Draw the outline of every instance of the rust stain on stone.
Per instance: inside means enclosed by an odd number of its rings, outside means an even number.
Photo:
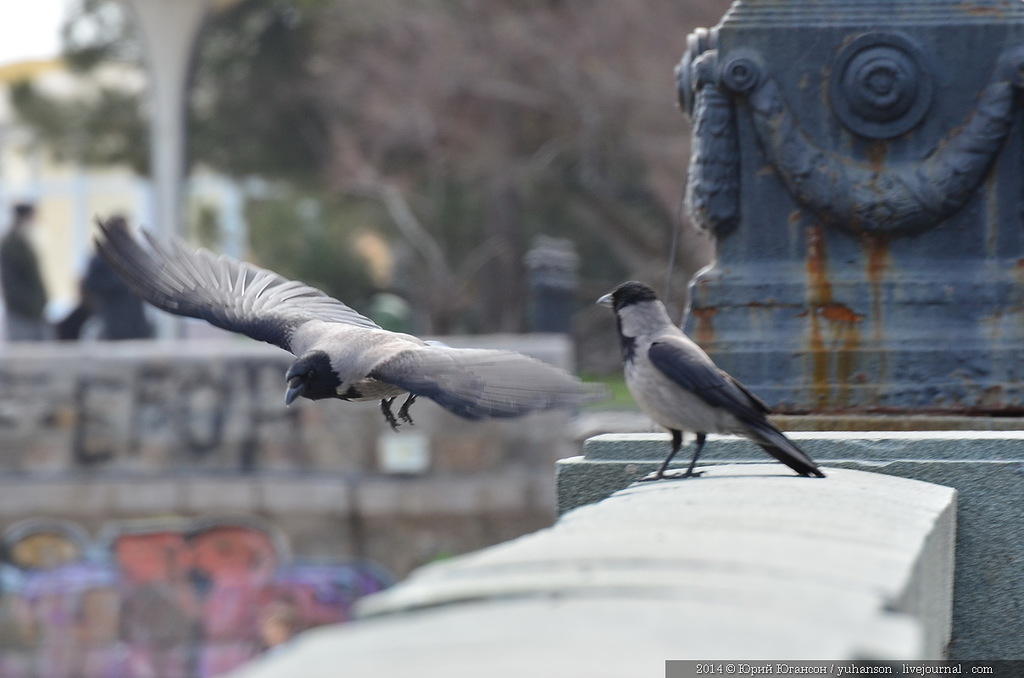
[[[1004,13],[1001,8],[994,6],[984,6],[968,2],[962,2],[955,8],[971,16],[978,16],[1003,17]]]
[[[867,149],[866,154],[869,166],[875,174],[872,178],[872,182],[876,181],[884,171],[888,148],[888,144],[883,141],[875,141],[870,143]]]
[[[852,324],[862,322],[864,316],[856,313],[846,305],[834,302],[830,302],[819,307],[819,312],[822,317],[833,323],[843,323]]]
[[[827,407],[829,396],[828,363],[828,354],[825,347],[821,325],[817,310],[822,304],[831,302],[832,294],[831,284],[827,277],[824,236],[820,225],[807,228],[807,253],[806,264],[810,310],[810,333],[808,349],[812,360],[812,390],[817,408],[822,409]]]
[[[692,310],[692,314],[696,319],[695,333],[694,337],[697,343],[706,349],[714,345],[715,337],[715,333],[713,319],[719,309],[712,307],[706,307]]]
[[[865,235],[865,244],[868,250],[868,276],[872,284],[880,284],[881,281],[889,264],[889,244],[887,239],[883,236],[874,234]]]
[[[819,225],[807,229],[807,255],[806,264],[808,280],[810,333],[808,349],[812,360],[812,389],[817,406],[821,409],[835,409],[850,406],[856,365],[856,355],[861,343],[859,324],[863,321],[863,317],[844,304],[834,301],[833,288],[828,276],[827,261],[823,229]],[[834,401],[830,397],[832,385],[829,366],[833,350],[835,354],[835,384],[837,389]],[[826,344],[825,330],[827,325],[830,342]]]
[[[832,302],[832,287],[828,277],[823,228],[819,226],[812,226],[807,229],[807,254],[806,265],[810,296],[809,302],[814,306],[819,306]]]

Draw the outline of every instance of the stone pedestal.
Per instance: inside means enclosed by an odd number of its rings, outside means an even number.
[[[693,222],[717,236],[718,266],[697,285],[688,331],[728,370],[776,409],[787,411],[1021,412],[1024,408],[1020,369],[1024,355],[1024,163],[1018,96],[1024,64],[1024,4],[1007,0],[905,0],[841,0],[760,2],[737,0],[716,28],[694,32],[678,71],[681,103],[695,123],[686,203]]]

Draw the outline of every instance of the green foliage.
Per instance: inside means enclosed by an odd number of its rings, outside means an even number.
[[[30,122],[38,136],[57,158],[73,160],[91,165],[129,164],[136,172],[143,173],[148,164],[147,127],[139,111],[139,101],[133,93],[107,87],[99,87],[89,100],[56,101],[54,97],[42,93],[28,81],[14,83],[10,91],[10,102],[15,112],[22,120]]]
[[[188,164],[203,164],[232,176],[254,175],[308,184],[320,180],[330,147],[322,110],[316,103],[317,89],[308,70],[314,22],[308,14],[318,3],[275,0],[244,0],[216,13],[206,22],[197,44],[189,101]],[[126,163],[142,175],[148,171],[148,124],[144,112],[144,93],[103,85],[95,81],[96,94],[72,99],[44,94],[28,83],[17,83],[12,92],[12,103],[18,116],[56,156],[94,165]],[[64,58],[73,71],[88,79],[104,64],[115,63],[142,69],[142,46],[126,6],[118,0],[84,0],[72,14],[64,28]]]
[[[281,0],[243,0],[210,17],[198,41],[191,96],[189,150],[192,158],[233,176],[258,175],[265,178],[287,180],[308,185],[319,180],[327,162],[330,146],[324,112],[317,102],[317,87],[309,68],[314,41],[316,3],[288,2]]]
[[[218,245],[222,240],[223,235],[217,209],[213,206],[205,203],[199,203],[195,208],[195,214],[193,218],[193,237],[198,244],[206,248],[216,250]]]
[[[366,309],[373,288],[366,263],[353,249],[352,240],[359,225],[381,218],[369,206],[358,202],[346,201],[325,205],[311,196],[283,190],[274,195],[249,201],[246,208],[246,218],[249,222],[252,259],[258,264],[276,271],[287,277],[298,279],[325,291],[357,309]]]
[[[142,51],[141,38],[133,28],[130,8],[126,3],[107,0],[79,0],[70,6],[70,12],[62,30],[64,59],[74,71],[86,74],[107,63],[122,63],[142,65]]]
[[[252,245],[264,264],[320,285],[353,302],[369,285],[347,246],[353,227],[340,225],[350,219],[387,236],[406,255],[398,289],[414,307],[418,330],[516,331],[524,329],[527,289],[523,259],[535,234],[571,238],[580,252],[581,307],[622,279],[632,277],[661,282],[686,155],[683,123],[671,104],[673,46],[688,25],[711,20],[721,12],[709,2],[596,3],[584,0],[239,0],[215,4],[196,45],[189,102],[188,159],[236,177],[258,176],[293,193],[260,200],[250,207]],[[56,152],[92,163],[126,162],[143,172],[147,146],[141,94],[104,90],[83,100],[55,101],[25,85],[14,89],[17,114]],[[66,57],[73,68],[87,77],[113,61],[141,66],[142,43],[122,0],[81,0],[65,31]],[[675,288],[682,289],[688,274],[708,261],[709,246],[684,234]],[[321,207],[295,211],[307,202]]]
[[[584,382],[603,384],[608,391],[609,395],[607,399],[588,405],[586,409],[597,410],[637,410],[638,408],[627,386],[620,370],[610,375],[597,375],[587,374],[582,377]]]

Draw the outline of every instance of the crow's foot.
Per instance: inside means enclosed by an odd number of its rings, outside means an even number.
[[[690,478],[698,477],[702,475],[704,471],[695,471],[685,472],[678,470],[673,470],[663,473],[653,472],[639,479],[637,482],[650,482],[664,479],[669,480],[680,480]]]
[[[393,396],[389,398],[385,398],[380,401],[381,410],[387,422],[394,432],[399,430],[399,424],[391,409],[391,405],[395,399]]]
[[[415,424],[409,412],[410,406],[416,401],[417,397],[415,394],[410,394],[400,407],[398,414],[398,418],[411,425]]]

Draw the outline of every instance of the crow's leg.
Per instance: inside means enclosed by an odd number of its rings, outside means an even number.
[[[672,459],[676,456],[681,447],[682,441],[682,432],[678,430],[671,430],[672,438],[672,444],[671,451],[658,470],[640,479],[642,481],[652,481],[662,479],[667,468]]]
[[[409,413],[410,406],[416,401],[417,397],[415,394],[409,394],[408,396],[401,406],[398,413],[398,418],[407,423],[413,426],[414,422]]]
[[[696,448],[689,467],[685,473],[681,475],[672,475],[666,476],[667,469],[672,460],[680,450],[682,442],[682,432],[677,430],[672,430],[672,450],[668,456],[657,471],[646,476],[640,479],[640,481],[650,481],[659,480],[667,477],[680,479],[700,476],[702,472],[694,472],[693,468],[703,448],[707,434],[702,433],[698,433],[696,439]]]
[[[390,398],[385,398],[380,401],[381,410],[388,424],[389,424],[393,431],[397,431],[399,429],[399,425],[391,409],[391,406],[396,397],[388,397]]]
[[[698,458],[703,449],[706,439],[706,433],[696,433],[696,448],[688,468],[682,478],[687,478],[695,476],[699,476],[701,472],[694,473],[694,468]]]

